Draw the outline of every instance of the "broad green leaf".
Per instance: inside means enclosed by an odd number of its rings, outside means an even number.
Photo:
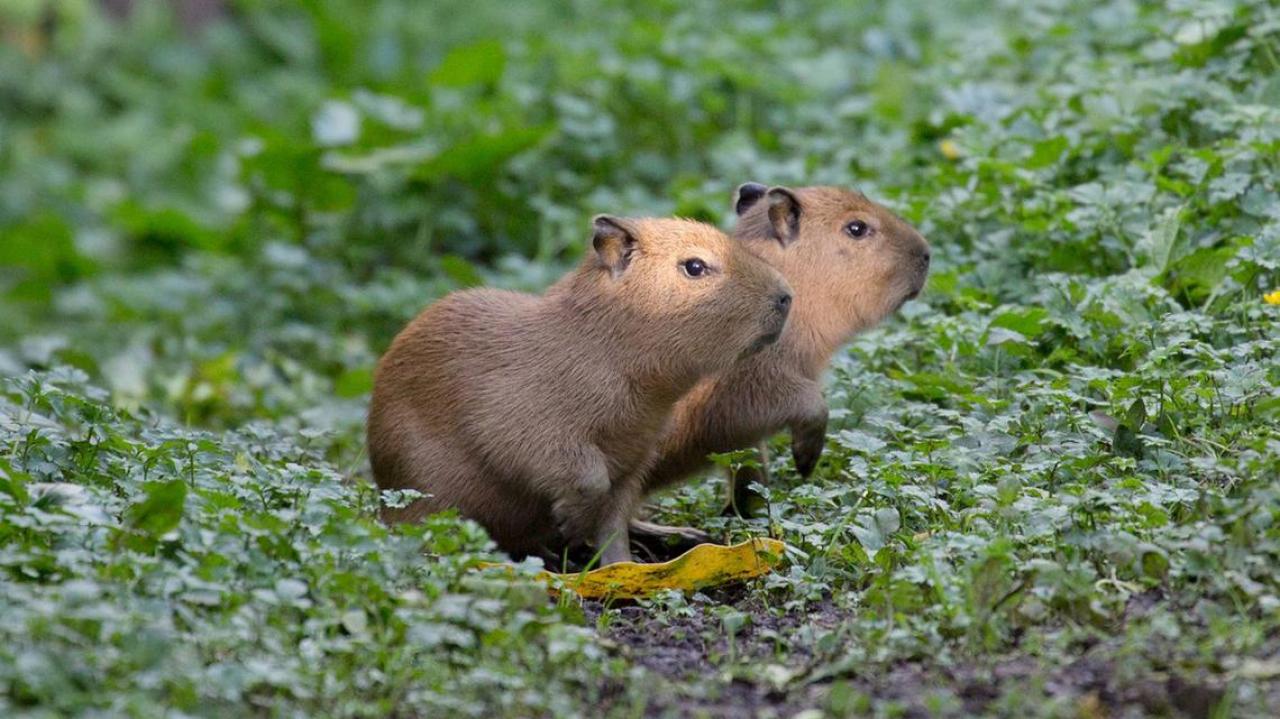
[[[441,63],[430,75],[430,84],[448,87],[461,87],[473,85],[483,85],[495,83],[502,77],[506,61],[506,53],[502,44],[496,41],[488,40],[458,47],[451,50]]]
[[[477,180],[489,177],[513,157],[533,147],[550,133],[550,127],[521,127],[498,132],[488,132],[476,135],[451,146],[421,165],[414,174],[417,179],[430,180],[451,177],[467,180]]]
[[[991,327],[1001,328],[1011,330],[1028,339],[1037,337],[1044,331],[1048,312],[1042,308],[1033,307],[1008,310],[998,315],[991,321]]]
[[[185,481],[179,480],[150,484],[146,489],[146,495],[144,499],[130,507],[126,516],[129,527],[155,537],[159,537],[176,528],[182,519],[188,489]]]
[[[1154,275],[1160,275],[1167,270],[1171,262],[1180,256],[1177,247],[1182,221],[1182,208],[1169,208],[1154,224],[1139,244],[1140,264],[1145,265]]]

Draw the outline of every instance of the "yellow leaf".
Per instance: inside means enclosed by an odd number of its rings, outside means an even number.
[[[662,563],[623,562],[583,572],[567,573],[540,572],[537,577],[549,584],[553,591],[561,590],[573,592],[585,598],[637,598],[672,589],[688,592],[765,575],[782,560],[785,544],[777,540],[766,538],[757,538],[730,546],[701,544],[676,558]],[[499,565],[487,564],[482,566],[490,567]]]
[[[950,139],[944,139],[939,144],[939,149],[944,157],[950,160],[955,160],[960,158],[962,154],[959,147],[955,141]]]
[[[1277,290],[1268,294],[1264,295],[1263,299],[1265,303],[1273,305],[1280,305],[1280,290]]]

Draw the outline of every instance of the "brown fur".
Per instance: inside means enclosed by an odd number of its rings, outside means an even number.
[[[855,334],[872,327],[919,293],[927,276],[929,245],[913,227],[880,205],[855,192],[835,187],[772,188],[749,183],[740,188],[736,205],[741,216],[733,236],[783,273],[796,292],[792,315],[779,342],[719,375],[701,382],[675,407],[670,430],[660,445],[659,458],[645,479],[645,492],[671,485],[708,466],[707,454],[747,448],[789,427],[797,469],[807,477],[823,449],[828,410],[820,378],[835,351]],[[632,527],[636,534],[689,533],[682,528],[667,528],[638,522]],[[858,240],[844,230],[853,219],[866,223],[873,231]],[[753,479],[765,479],[760,473],[731,478],[731,499]]]
[[[381,489],[414,489],[430,495],[402,508],[383,507],[385,521],[411,521],[450,507],[483,524],[500,547],[514,554],[543,554],[565,542],[604,548],[604,563],[629,559],[627,523],[641,494],[641,479],[676,401],[696,383],[776,338],[786,319],[791,290],[776,271],[712,226],[676,219],[621,220],[602,216],[595,221],[594,254],[540,296],[490,289],[456,291],[428,307],[400,333],[378,365],[368,423],[368,444],[374,476]],[[704,260],[714,271],[699,278],[688,277],[681,264],[692,257]]]

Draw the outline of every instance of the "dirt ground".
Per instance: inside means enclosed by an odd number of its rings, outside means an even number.
[[[633,605],[620,607],[601,631],[622,656],[671,682],[653,692],[647,716],[712,717],[792,717],[816,709],[815,717],[865,712],[868,706],[888,708],[890,715],[906,717],[1005,715],[1027,688],[1062,705],[1071,714],[1082,718],[1162,716],[1208,719],[1224,695],[1225,687],[1213,677],[1184,677],[1172,672],[1140,672],[1138,680],[1116,663],[1117,648],[1100,641],[1083,645],[1074,659],[1055,667],[1033,659],[1013,656],[992,663],[942,666],[923,660],[896,664],[886,671],[865,672],[851,671],[824,677],[814,664],[813,649],[801,641],[787,641],[802,625],[836,627],[844,616],[829,600],[798,614],[776,616],[754,606],[740,589],[717,593],[713,598],[751,616],[733,640],[738,663],[717,663],[731,652],[729,639],[718,618],[702,610],[688,616],[653,619],[652,610]],[[830,695],[837,682],[845,695],[851,687],[861,703],[843,708]],[[588,619],[597,620],[604,610],[599,603],[587,604]],[[760,667],[760,672],[741,672],[742,665]]]

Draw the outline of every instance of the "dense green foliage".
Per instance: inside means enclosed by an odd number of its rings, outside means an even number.
[[[0,714],[460,716],[752,712],[946,716],[1275,715],[1280,700],[1280,308],[1262,301],[1280,282],[1280,9],[1267,0],[808,3],[616,2],[236,2],[223,22],[184,31],[154,2],[123,23],[106,22],[88,0],[0,3],[0,529]],[[605,608],[549,600],[523,567],[507,579],[476,574],[470,564],[494,556],[481,529],[448,516],[392,532],[374,521],[360,426],[376,357],[406,320],[440,293],[478,283],[538,289],[577,257],[592,213],[682,214],[727,224],[731,188],[743,181],[854,185],[894,206],[934,243],[935,271],[926,294],[835,361],[828,451],[813,480],[801,482],[780,450],[766,519],[716,517],[722,483],[710,478],[655,500],[658,518],[708,527],[728,540],[772,532],[793,547],[789,568],[743,589]]]

